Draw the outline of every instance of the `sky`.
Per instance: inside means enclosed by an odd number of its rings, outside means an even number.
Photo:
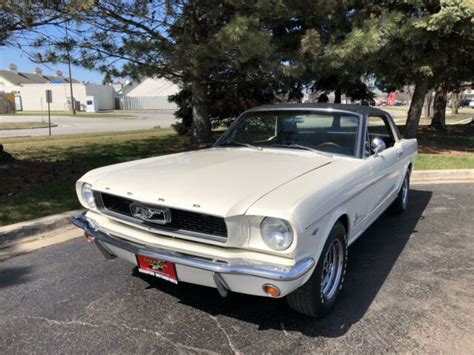
[[[36,50],[29,45],[38,37],[37,32],[45,36],[52,38],[64,38],[65,33],[64,29],[49,25],[34,29],[36,31],[27,31],[16,34],[15,42],[22,46],[23,50],[12,46],[0,46],[0,70],[7,70],[10,63],[16,64],[18,72],[32,72],[36,67],[40,67],[45,75],[49,74],[52,75],[59,69],[64,75],[68,75],[68,65],[59,63],[55,64],[41,64],[35,63],[28,59],[28,54],[25,50],[30,51],[32,55]],[[98,71],[86,69],[72,65],[72,77],[80,82],[101,84],[105,74]],[[82,24],[70,23],[69,28],[72,32],[76,27],[77,29],[84,28]]]
[[[68,68],[66,64],[39,64],[31,62],[26,54],[21,52],[19,49],[11,47],[0,47],[0,70],[8,70],[8,65],[12,63],[16,64],[18,72],[32,72],[34,68],[39,67],[42,69],[43,73],[53,75],[58,70],[62,71],[65,76],[68,72]],[[75,66],[72,66],[72,76],[73,78],[82,82],[101,84],[104,75],[97,71],[87,70],[83,68]]]
[[[40,67],[42,70],[43,74],[48,75],[46,74],[54,75],[57,70],[60,70],[64,75],[68,76],[68,65],[59,63],[55,64],[41,64],[35,63],[28,59],[28,55],[25,51],[13,46],[2,46],[0,49],[0,70],[7,70],[10,63],[16,64],[18,72],[33,72],[33,68]],[[80,82],[101,84],[104,75],[98,71],[89,70],[76,66],[72,66],[72,77]],[[24,48],[34,53],[35,50],[28,45],[36,38],[35,32],[24,31],[16,36],[17,42]],[[35,30],[53,38],[64,35],[64,33],[54,27],[49,25]]]

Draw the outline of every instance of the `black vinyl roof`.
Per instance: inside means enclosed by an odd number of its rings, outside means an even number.
[[[363,115],[378,114],[387,114],[387,112],[373,107],[360,105],[350,104],[342,104],[320,103],[287,103],[283,104],[278,104],[258,106],[248,110],[247,112],[255,111],[268,110],[277,110],[281,109],[286,110],[290,109],[299,110],[316,110],[318,109],[323,110],[338,110],[349,111]]]

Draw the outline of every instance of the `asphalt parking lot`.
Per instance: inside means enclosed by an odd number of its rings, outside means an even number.
[[[223,300],[214,289],[184,284],[175,285],[138,274],[125,261],[105,261],[96,249],[81,239],[75,239],[0,263],[0,348],[3,353],[179,353],[295,353],[321,352],[370,353],[376,352],[474,353],[474,188],[474,184],[412,185],[409,212],[402,216],[383,215],[349,250],[349,267],[344,290],[333,312],[323,320],[314,320],[294,314],[283,301],[234,294]]]

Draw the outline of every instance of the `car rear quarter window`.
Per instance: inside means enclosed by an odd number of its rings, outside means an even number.
[[[392,147],[395,143],[395,139],[393,131],[387,118],[383,116],[376,115],[372,115],[368,117],[367,124],[367,128],[369,136],[370,142],[375,138],[379,138],[383,140],[387,148]]]

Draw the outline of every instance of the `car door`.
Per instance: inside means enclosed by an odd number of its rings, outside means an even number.
[[[371,180],[368,186],[369,219],[375,219],[384,211],[393,200],[398,192],[402,163],[403,149],[398,132],[387,116],[382,115],[371,115],[367,117],[366,140],[366,158],[371,170]],[[380,138],[385,142],[386,148],[382,151],[376,154],[371,150],[370,146],[374,138]]]

